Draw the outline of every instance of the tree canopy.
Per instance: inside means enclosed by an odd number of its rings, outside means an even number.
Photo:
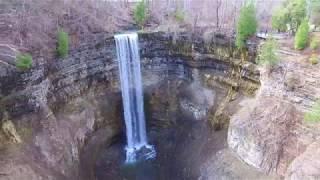
[[[273,28],[281,31],[285,31],[287,29],[286,26],[289,25],[291,31],[296,32],[298,28],[307,15],[307,4],[306,0],[287,0],[280,9],[279,9],[273,14],[272,21],[272,26]]]

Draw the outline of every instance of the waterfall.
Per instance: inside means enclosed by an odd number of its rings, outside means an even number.
[[[149,145],[147,141],[146,128],[144,112],[143,91],[142,84],[142,80],[138,42],[138,35],[135,33],[128,34],[121,34],[115,36],[117,56],[119,67],[121,87],[123,103],[125,123],[126,127],[127,144],[126,149],[126,163],[132,163],[140,159],[147,159],[155,157],[155,151],[153,146]]]

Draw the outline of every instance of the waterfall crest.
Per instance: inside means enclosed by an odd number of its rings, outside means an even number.
[[[155,152],[154,148],[147,143],[146,126],[145,122],[144,109],[143,95],[142,80],[139,51],[138,42],[138,35],[135,33],[131,33],[129,34],[121,34],[115,36],[116,45],[120,76],[121,87],[124,111],[124,116],[125,120],[127,141],[126,152],[126,162],[129,163],[135,162],[138,159],[142,158],[147,159],[155,157]]]

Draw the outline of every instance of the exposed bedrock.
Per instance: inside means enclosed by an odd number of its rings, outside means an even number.
[[[23,72],[17,70],[14,66],[4,63],[0,63],[0,103],[1,107],[0,116],[2,129],[0,133],[1,150],[0,161],[0,177],[15,179],[68,179],[79,179],[79,175],[88,179],[93,176],[91,169],[101,146],[105,147],[116,139],[123,129],[122,122],[121,98],[119,90],[118,71],[114,40],[112,36],[99,33],[92,42],[83,45],[71,51],[67,59],[59,59],[49,64],[35,64],[31,70]],[[245,56],[249,61],[243,61],[233,46],[233,40],[220,36],[213,36],[205,41],[202,37],[189,37],[183,34],[176,36],[159,32],[153,33],[143,33],[139,35],[146,102],[150,103],[150,116],[154,117],[148,124],[154,127],[164,127],[177,122],[170,116],[181,111],[188,115],[200,120],[207,119],[215,126],[220,127],[229,119],[229,110],[226,109],[227,105],[220,106],[219,101],[229,102],[235,95],[234,91],[244,94],[253,95],[259,87],[259,72],[251,62],[255,55],[253,50]],[[176,83],[176,88],[183,87],[183,90],[178,91],[185,95],[178,100],[174,93],[164,92],[165,83]],[[80,168],[88,168],[84,175]],[[184,87],[183,82],[189,82],[192,84]],[[21,171],[17,172],[13,167],[20,167]],[[201,83],[191,83],[195,80]],[[164,94],[165,98],[160,97]]]
[[[315,101],[319,94],[319,82],[320,74],[312,70],[314,67],[296,62],[284,60],[279,67],[268,73],[263,69],[261,75],[261,87],[255,98],[246,100],[241,103],[242,108],[231,118],[228,135],[228,142],[229,146],[242,160],[251,165],[266,173],[280,175],[286,179],[319,179],[320,165],[318,161],[319,157],[318,143],[320,135],[316,125],[307,123],[303,119],[303,115],[306,110],[310,109],[311,104]]]

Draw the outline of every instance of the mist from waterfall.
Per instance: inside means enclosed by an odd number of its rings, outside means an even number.
[[[139,51],[138,40],[138,35],[134,33],[125,34],[115,35],[116,46],[118,63],[119,67],[121,87],[124,111],[124,116],[125,120],[127,141],[126,152],[126,163],[132,163],[140,159],[147,159],[155,157],[155,151],[153,146],[149,145],[147,141],[146,128],[144,109],[143,93],[142,80]]]

